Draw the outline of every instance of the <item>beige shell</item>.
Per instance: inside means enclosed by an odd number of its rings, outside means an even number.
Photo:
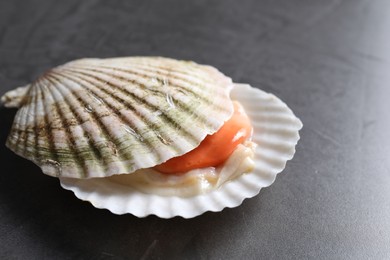
[[[71,62],[48,71],[30,85],[8,92],[1,99],[5,106],[19,107],[6,145],[16,153],[32,161],[41,167],[44,173],[53,176],[80,178],[103,177],[123,173],[130,173],[138,169],[152,167],[174,157],[179,156],[193,149],[209,134],[215,133],[232,114],[232,103],[228,95],[233,87],[231,80],[213,67],[201,65],[191,62],[158,57],[129,57],[125,58],[95,59],[82,59]]]

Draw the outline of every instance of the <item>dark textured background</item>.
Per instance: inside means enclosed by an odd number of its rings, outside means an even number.
[[[152,216],[142,219],[129,215],[117,216],[78,200],[70,192],[61,189],[57,180],[43,175],[32,163],[18,157],[3,146],[15,112],[0,107],[0,259],[35,259],[260,259],[390,259],[390,101],[390,0],[362,0],[208,1],[75,1],[0,1],[0,94],[31,81],[48,68],[76,58],[136,55],[158,55],[190,60],[213,65],[232,77],[234,81],[248,83],[277,95],[289,105],[304,124],[296,155],[273,185],[262,190],[259,196],[245,201],[242,206],[217,213],[208,213],[190,220],[179,218],[165,220]]]

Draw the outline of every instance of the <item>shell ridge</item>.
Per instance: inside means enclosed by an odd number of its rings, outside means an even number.
[[[31,102],[29,103],[24,103],[23,107],[24,105],[26,108],[26,112],[25,110],[26,115],[26,119],[25,126],[26,126],[25,130],[27,130],[27,128],[29,124],[33,122],[36,120],[34,120],[30,110],[35,110],[36,103],[35,102]],[[30,134],[28,134],[28,131],[26,131],[26,137],[24,140],[23,148],[23,154],[30,153],[27,148],[28,148],[27,144],[33,142],[31,141],[32,137],[34,140],[34,136]],[[28,95],[31,100],[33,96],[35,100],[35,95],[36,89],[34,88],[30,88],[28,91],[26,96],[25,97]]]
[[[84,159],[95,163],[97,158],[99,164],[95,165],[89,166],[88,173],[88,177],[99,175],[99,177],[103,176],[105,172],[108,174],[125,172],[131,167],[132,163],[133,154],[128,151],[125,153],[118,153],[119,148],[122,144],[116,134],[112,130],[111,124],[110,120],[101,120],[108,117],[105,116],[107,115],[95,114],[96,109],[95,105],[90,105],[85,107],[86,114],[83,115],[84,119],[78,125],[83,129],[84,133],[88,138],[88,143],[86,147],[81,145],[82,150],[92,150],[93,153],[96,159],[86,158]],[[73,97],[78,104],[91,104],[90,100],[87,99],[88,91],[86,95],[78,94],[76,90],[69,89],[69,95]],[[82,87],[81,83],[75,81],[62,75],[61,77],[71,83]],[[114,116],[114,120],[118,120],[118,118]],[[92,110],[87,110],[87,107]]]
[[[162,113],[160,116],[162,117],[173,126],[173,128],[180,131],[190,139],[196,141],[194,140],[198,139],[185,129],[184,129],[169,115],[161,111]],[[159,110],[159,107],[149,102],[143,102],[143,100],[139,97],[133,93],[126,89],[119,87],[115,88],[126,96],[130,95],[135,101],[139,103],[143,103],[143,105],[147,105],[148,107],[151,111],[155,111]],[[112,88],[116,87],[114,86],[116,85],[111,82],[106,82],[103,80],[87,73],[85,72],[78,72],[97,81],[108,85]],[[126,104],[131,106],[131,103],[127,102],[122,98],[118,96],[120,94],[116,93],[115,94],[116,98],[126,103]],[[110,94],[114,94],[114,93],[110,93]]]
[[[38,88],[36,87],[34,87],[35,94],[34,95],[34,99],[31,101],[35,104],[34,111],[35,116],[34,121],[33,128],[35,131],[36,133],[38,130],[38,118],[37,120],[39,108],[38,104],[42,104],[38,98]],[[39,135],[37,134],[35,134],[34,141],[34,155],[35,163],[37,164],[40,162],[41,158],[40,154],[37,148],[39,143]]]
[[[86,162],[82,160],[83,152],[79,149],[71,129],[68,127],[64,127],[66,131],[69,154],[74,158],[77,163],[77,170],[81,176],[86,177],[86,173],[88,172]],[[70,105],[64,102],[68,110],[76,121],[78,126],[80,126],[82,130],[82,134],[86,139],[89,147],[93,148],[88,154],[93,157],[94,157],[94,161],[99,163],[97,166],[101,167],[101,156],[98,155],[95,146],[91,142],[88,131],[83,127],[82,120],[79,113]],[[66,91],[70,91],[66,86],[62,84],[60,80],[52,73],[49,80],[55,85],[54,81],[57,82],[55,90],[60,95],[69,102],[69,96],[65,93],[63,89],[66,89]],[[66,116],[61,110],[58,106],[58,102],[54,102],[55,106],[61,120],[62,125],[66,126],[68,124],[66,120]],[[80,104],[82,103],[76,98],[75,100]]]
[[[149,67],[155,69],[155,68],[160,69],[172,71],[182,73],[188,75],[192,75],[187,71],[193,71],[200,72],[204,73],[205,70],[210,70],[210,66],[198,64],[194,62],[190,62],[181,60],[176,60],[168,58],[162,57],[154,58],[156,57],[127,57],[123,58],[116,58],[108,59],[106,64],[114,65],[115,66],[118,59],[127,60],[120,65],[128,67],[136,65],[137,66]],[[79,65],[84,66],[87,64],[87,62]],[[99,64],[100,67],[105,64]],[[217,71],[222,75],[222,73],[215,69]],[[90,62],[88,65],[92,65]],[[207,78],[203,78],[204,80]]]
[[[142,118],[144,117],[131,103],[130,101],[127,101],[120,97],[114,95],[107,90],[103,88],[97,87],[97,85],[90,81],[82,77],[80,82],[82,85],[89,89],[89,91],[93,91],[92,93],[95,95],[99,96],[99,94],[95,91],[94,91],[87,86],[86,83],[91,85],[92,86],[96,87],[97,90],[102,92],[106,94],[112,98],[113,99],[119,102],[119,103],[126,104],[124,108],[133,112],[138,116],[136,117]],[[113,111],[120,116],[122,121],[125,125],[129,125],[132,129],[137,128],[131,122],[118,111],[115,111],[115,109],[110,103],[106,102],[104,102],[107,107],[112,111]],[[71,73],[66,73],[68,77],[72,77],[73,79],[73,76],[69,75]],[[157,127],[159,126],[152,122],[149,123],[153,123],[153,126]]]
[[[70,155],[77,164],[76,170],[81,174],[77,173],[78,176],[86,177],[87,167],[86,162],[82,160],[81,156],[82,152],[78,148],[76,144],[76,140],[73,135],[74,135],[72,131],[69,127],[62,127],[65,129],[67,148],[68,152],[63,151],[64,155]],[[61,126],[68,126],[70,125],[68,121],[66,116],[66,112],[70,113],[74,116],[72,117],[77,121],[77,125],[82,126],[81,122],[80,117],[76,111],[68,103],[64,102],[64,106],[66,106],[67,111],[61,111],[64,109],[59,106],[59,101],[54,102],[54,106],[58,113],[59,117],[61,121]],[[66,93],[60,88],[68,89],[52,74],[46,78],[48,81],[55,85],[55,89],[54,87],[52,93],[53,100],[55,100],[55,92],[58,97],[62,97],[64,101],[69,100]],[[84,138],[85,136],[88,141],[90,141],[87,134],[86,135],[85,129],[82,129]],[[95,153],[95,149],[92,149],[92,153],[94,153],[95,158],[99,158]]]
[[[105,105],[106,109],[113,113],[111,115],[115,115],[117,120],[124,125],[128,125],[133,129],[137,127],[131,123],[121,112],[116,110],[114,106],[107,102],[104,102],[104,107]],[[62,73],[63,76],[77,84],[81,86],[83,86],[86,91],[91,93],[94,95],[99,96],[97,92],[87,85],[86,82],[92,86],[93,86],[100,90],[96,85],[92,85],[92,83],[82,80],[78,79],[76,82],[76,79],[72,76],[67,73]],[[114,143],[118,149],[118,151],[123,151],[127,153],[129,152],[129,146],[120,147],[120,145],[113,139],[112,139],[108,141],[110,141]],[[124,159],[128,160],[132,158],[133,156],[131,153],[125,157],[123,157],[123,153],[118,153],[120,161]],[[143,142],[144,144],[149,143],[147,142],[149,141],[145,140]],[[150,151],[150,144],[148,144],[148,148]],[[106,134],[106,137],[110,137],[110,135]],[[109,131],[107,128],[107,134]],[[138,133],[133,134],[133,135],[137,134],[138,136]],[[96,121],[98,121],[97,118]]]
[[[81,80],[96,87],[100,90],[109,95],[114,99],[123,104],[127,104],[128,106],[127,108],[131,110],[137,111],[130,102],[123,99],[123,97],[120,97],[109,92],[109,91],[99,87],[98,88],[96,83],[88,80],[84,77],[82,77]],[[169,135],[161,130],[158,132],[160,133],[156,133],[156,137],[159,139],[162,144],[164,144],[168,141],[165,140],[170,140],[171,137],[167,136]],[[158,125],[151,121],[148,122],[154,125],[153,126],[153,127],[158,129],[161,127]],[[173,149],[177,152],[178,152],[177,147],[173,146],[169,149]],[[125,150],[129,148],[129,146],[125,147],[120,149],[121,150]],[[67,74],[71,74],[72,73],[63,72],[66,74],[71,77],[74,77]],[[196,140],[191,136],[186,135],[192,139],[190,140]],[[126,118],[126,123],[129,122]],[[94,94],[98,95],[96,92]],[[94,78],[94,80],[98,80],[96,79]],[[171,126],[169,127],[173,129]],[[88,75],[84,75],[87,76],[88,78]],[[164,147],[166,147],[165,144]],[[161,154],[158,155],[161,156]],[[161,161],[162,162],[166,160]]]
[[[164,73],[164,72],[170,77],[173,73],[176,77],[177,76],[181,74],[182,76],[180,77],[189,76],[193,76],[193,74],[189,73],[188,74],[188,70],[179,70],[174,68],[173,66],[169,67],[154,66],[150,64],[132,63],[131,66],[127,65],[128,66],[122,66],[128,69],[133,69],[135,68],[144,71],[155,72]],[[88,66],[86,65],[76,65],[71,67],[86,69],[97,68],[104,68],[111,69],[115,70],[118,69],[114,64],[109,65],[105,65],[101,64],[97,65],[88,64]],[[203,74],[196,74],[197,78],[202,80],[204,82],[209,84],[213,84],[215,83],[211,81]],[[201,72],[204,73],[204,71],[197,69],[193,68],[191,71]],[[124,69],[118,68],[122,71]]]
[[[27,118],[28,114],[27,107],[27,105],[23,105],[20,109],[17,113],[17,114],[14,121],[10,135],[10,138],[9,138],[7,143],[9,146],[14,148],[16,153],[19,154],[25,155],[25,149],[23,149],[23,153],[20,149],[20,143],[23,139],[22,134],[23,133],[27,140]],[[34,91],[36,92],[36,90],[34,87]]]
[[[39,110],[43,110],[42,94],[40,88],[34,85],[31,86],[32,91],[31,93],[34,97],[34,98],[31,103],[27,104],[27,105],[31,105],[34,107],[34,111],[33,115],[36,115],[32,118],[33,120],[33,126],[31,126],[31,130],[28,129],[28,125],[13,125],[18,127],[20,127],[19,128],[18,132],[22,131],[23,126],[24,127],[24,131],[30,136],[34,136],[34,145],[32,146],[32,150],[30,153],[34,157],[30,159],[37,164],[39,163],[40,157],[39,149],[37,149],[39,142],[39,136],[36,132],[43,132],[38,130],[38,115]],[[29,152],[23,154],[23,156],[28,156]],[[19,134],[18,136],[13,138],[21,139],[20,138]],[[16,153],[18,153],[16,148],[14,147]],[[13,132],[14,130],[18,130],[13,128]]]
[[[24,110],[19,110],[16,115],[17,115],[15,120],[14,121],[13,129],[11,132],[12,135],[9,135],[15,137],[13,138],[12,147],[16,148],[15,149],[15,150],[19,150],[19,143],[21,140],[22,126],[23,128],[22,122],[24,118],[23,111]],[[22,115],[23,116],[18,116],[18,115]]]
[[[24,155],[24,149],[20,147],[21,143],[21,142],[25,143],[23,139],[27,139],[27,134],[25,130],[25,127],[27,123],[28,117],[27,110],[26,112],[27,108],[26,106],[22,106],[18,112],[17,114],[21,116],[19,116],[15,117],[20,120],[15,121],[15,122],[17,126],[16,128],[14,124],[13,128],[15,127],[17,132],[17,136],[15,143],[13,144],[16,150],[20,153]],[[22,149],[23,151],[19,150]]]
[[[169,80],[170,85],[179,88],[188,92],[189,92],[189,88],[182,88],[184,87],[177,84],[172,84],[172,76],[157,74],[158,75],[154,74],[142,74],[142,73],[130,68],[126,69],[115,68],[109,67],[98,67],[101,68],[100,70],[95,68],[93,70],[97,72],[106,73],[111,72],[103,69],[110,69],[113,71],[119,71],[127,74],[127,76],[131,75],[135,75],[141,77],[146,80],[149,76],[156,80],[162,82],[162,85],[164,85],[165,81],[157,77],[160,76],[164,79],[169,77],[170,81]],[[152,91],[157,91],[162,88],[154,88],[149,87],[133,77],[133,78],[127,77],[129,78],[122,78],[132,83],[136,83],[143,86],[149,90]],[[212,102],[204,96],[200,93],[193,91],[190,92],[190,93],[195,95],[200,99],[208,103]],[[200,85],[199,83],[189,82],[184,80],[182,81],[191,84],[195,85]],[[193,90],[204,90],[201,88],[196,88]]]
[[[178,99],[172,95],[168,95],[170,96],[167,96],[168,102],[172,102],[177,105],[190,116],[196,114],[197,119],[202,120],[202,123],[206,124],[210,127],[212,126],[208,120],[211,117],[208,115],[203,114],[205,113],[200,113],[200,109],[192,109],[189,106],[188,101],[187,103],[182,101],[183,100]],[[148,88],[151,92],[165,95],[166,94],[162,89],[162,88],[151,89],[149,88],[141,82],[135,79],[125,78],[121,76],[120,76],[119,80],[134,85],[139,86],[143,88]],[[98,70],[93,70],[97,72],[104,74],[108,76],[111,75],[107,72]],[[209,100],[205,99],[202,98],[203,101],[209,105],[213,103]],[[220,106],[215,105],[215,107],[217,107],[223,110]],[[170,101],[172,97],[174,100]],[[169,105],[174,106],[172,103]],[[193,93],[195,92],[190,92]]]
[[[105,67],[116,68],[118,65],[118,61],[121,61],[120,65],[123,67],[141,67],[146,68],[161,69],[169,72],[170,73],[175,72],[190,76],[193,76],[194,72],[196,72],[196,77],[200,78],[204,81],[214,85],[215,81],[210,81],[211,72],[214,74],[218,74],[219,79],[225,80],[229,79],[231,84],[231,79],[225,75],[217,69],[211,66],[207,65],[199,64],[192,61],[182,60],[176,60],[171,58],[161,57],[148,56],[146,57],[137,56],[133,57],[119,57],[104,59],[82,59],[65,64],[69,66],[82,68],[89,67]],[[190,70],[193,73],[189,73]],[[206,73],[207,71],[207,75],[203,75]],[[95,61],[99,60],[99,62]]]
[[[28,119],[28,115],[30,115],[31,106],[30,108],[29,105],[31,104],[24,104],[19,110],[16,115],[14,120],[13,125],[9,134],[6,144],[9,148],[13,148],[15,152],[16,153],[25,156],[27,152],[27,148],[25,147],[27,143],[28,133],[27,125]],[[20,151],[19,143],[23,140],[23,151]],[[36,88],[33,88],[31,93],[35,93],[34,94],[35,97]],[[22,138],[21,133],[24,133],[25,139]],[[37,105],[33,102],[32,104],[33,108]],[[22,123],[22,122],[25,116],[25,123]],[[21,115],[23,116],[18,116]]]
[[[48,109],[48,107],[44,105],[43,104],[43,108],[45,112],[45,114],[43,118],[44,122],[44,126],[45,132],[47,138],[46,139],[48,145],[47,149],[49,149],[49,153],[45,153],[49,157],[45,160],[51,164],[51,162],[58,162],[58,156],[56,152],[55,154],[55,145],[53,141],[53,138],[51,130],[51,125],[49,117],[53,112],[52,110]],[[36,87],[39,87],[41,96],[42,104],[46,100],[50,100],[50,97],[46,95],[44,90],[42,89],[45,88],[48,90],[48,86],[45,85],[43,81],[39,80],[39,82],[37,82]],[[47,174],[54,176],[58,175],[60,173],[58,172],[53,173],[51,172],[47,172]],[[42,153],[43,151],[42,146],[40,150]],[[56,111],[58,114],[57,108],[56,106]],[[46,91],[46,92],[51,93],[50,91]],[[54,168],[57,169],[57,167]],[[37,84],[40,83],[42,84]]]
[[[172,79],[183,81],[191,85],[200,85],[200,78],[203,84],[214,87],[215,83],[205,79],[198,74],[197,74],[195,79],[193,74],[185,74],[181,75],[173,72],[173,71],[167,69],[165,70],[152,70],[145,67],[135,67],[117,68],[110,66],[94,66],[93,69],[96,70],[98,69],[96,68],[107,69],[114,71],[119,71],[126,72],[140,76],[156,77],[156,74],[164,78],[169,78],[171,82]],[[202,98],[206,98],[206,96],[202,96],[201,93],[193,92],[197,94]],[[203,91],[205,89],[197,88],[197,90]],[[176,85],[177,87],[181,87],[180,85]]]
[[[205,83],[213,85],[213,82],[208,79],[202,74],[203,75],[197,74],[195,79],[193,76],[195,75],[182,70],[183,71],[173,69],[171,66],[171,68],[163,67],[156,67],[141,65],[135,65],[135,63],[132,67],[129,66],[124,69],[125,68],[119,68],[119,70],[125,71],[129,70],[133,70],[152,73],[156,73],[163,76],[171,78],[172,77],[178,79],[185,80],[190,78],[190,79],[199,81],[200,80]],[[95,66],[98,67],[110,69],[118,69],[112,66]]]
[[[205,117],[209,119],[213,119],[209,116],[211,115],[206,115],[198,114],[198,118],[204,122],[201,122],[205,124],[209,127],[213,126],[210,121],[206,120]],[[125,92],[131,95],[141,103],[142,99],[138,96],[135,94],[131,92],[129,92],[128,88],[123,88],[123,86],[120,86],[122,84],[117,84],[121,90],[122,89]],[[180,102],[182,104],[181,108],[186,108],[185,110],[191,115],[195,113],[199,109],[192,109],[192,110],[188,108],[187,104]],[[95,69],[91,70],[97,73],[102,74],[112,79],[114,79],[113,75],[112,77],[108,72],[100,71]],[[138,84],[140,84],[137,86],[146,87],[140,82],[136,81],[132,81],[128,82],[129,81],[123,81],[122,77],[119,81],[122,79],[122,81],[120,82],[129,83],[133,85],[137,83]],[[142,103],[146,104],[145,103],[157,109],[157,107],[146,100],[147,101]],[[117,77],[116,75],[116,80],[118,80],[118,75]],[[113,82],[111,82],[107,84],[113,84]],[[170,116],[163,112],[166,116]],[[176,101],[178,101],[177,98]],[[159,92],[162,93],[164,92]]]
[[[191,68],[191,72],[195,71],[196,69],[196,73],[189,73],[188,74],[188,70],[174,70],[177,66],[164,67],[166,75],[162,76],[171,78],[174,71],[179,71],[184,74],[187,78],[183,76],[181,79],[185,81],[187,80],[190,85],[201,85],[197,80],[202,79],[202,83],[208,85],[208,90],[212,86],[217,88],[221,88],[221,86],[214,84],[216,83],[206,79],[207,78],[213,78],[218,76],[219,81],[224,81],[225,85],[232,84],[231,79],[222,74],[221,72],[214,68],[209,66],[196,64],[194,62]],[[133,66],[137,64],[142,66],[141,70],[152,72],[159,72],[157,71],[145,69],[148,67],[157,68],[151,64],[146,62],[140,63],[136,63],[133,61],[130,66],[129,64],[124,64],[126,69],[115,67],[116,64],[112,64],[108,62],[104,64],[101,63],[95,64],[82,63],[78,65],[72,66],[80,69],[87,70],[96,70],[96,68],[106,68],[112,70],[113,72],[118,71],[124,71],[131,70],[133,74],[138,73],[134,71],[140,68],[136,66]],[[186,61],[178,61],[172,60],[165,58],[160,59],[163,60],[170,60],[170,62],[179,65],[185,66]],[[205,88],[196,88],[204,93]],[[131,60],[140,60],[139,58],[131,58]],[[211,75],[211,71],[219,75]],[[116,58],[109,60],[118,60]],[[206,96],[206,100],[209,94],[209,92]],[[145,58],[141,59],[145,62]],[[188,81],[189,77],[192,81]],[[197,77],[193,78],[194,74]],[[187,64],[186,67],[190,67]],[[205,98],[205,96],[201,97]]]
[[[162,82],[162,87],[165,84],[164,79],[169,78],[169,85],[174,87],[175,92],[180,92],[180,90],[186,92],[186,94],[190,93],[198,99],[209,105],[212,105],[220,109],[220,111],[226,111],[226,105],[220,104],[216,102],[216,98],[219,98],[219,96],[213,96],[209,99],[206,95],[205,88],[210,87],[210,84],[203,86],[198,82],[192,82],[185,79],[176,79],[180,82],[172,81],[172,78],[168,72],[169,75],[153,74],[143,74],[135,70],[130,68],[126,70],[118,68],[106,67],[101,66],[101,67],[111,69],[114,71],[120,71],[127,74],[128,77],[124,78],[124,75],[122,78],[132,84],[136,84],[146,88],[150,91],[157,93],[164,93],[163,88],[157,87],[159,88],[153,88],[146,85],[141,82],[135,78],[129,75],[135,75],[141,77],[146,80],[149,77],[151,77]],[[104,73],[108,73],[108,72],[96,69],[93,71]],[[179,84],[180,83],[188,84],[187,88]],[[161,79],[157,76],[161,76],[163,79]],[[196,88],[192,87],[194,86],[199,86]]]

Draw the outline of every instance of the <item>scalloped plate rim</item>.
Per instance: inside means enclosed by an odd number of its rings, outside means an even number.
[[[103,180],[105,178],[97,178],[86,180],[64,178],[60,178],[60,184],[64,189],[72,191],[77,198],[81,200],[90,202],[95,207],[101,209],[106,209],[115,214],[120,215],[129,213],[138,217],[146,217],[150,215],[155,215],[161,218],[170,218],[178,216],[185,218],[192,218],[202,214],[208,211],[213,212],[217,212],[221,211],[225,208],[233,208],[241,205],[244,199],[251,198],[259,194],[261,188],[270,186],[275,180],[277,174],[283,171],[286,165],[287,161],[292,159],[295,153],[295,146],[300,138],[299,131],[302,127],[302,123],[294,114],[286,104],[274,95],[252,87],[246,84],[236,84],[232,91],[233,96],[245,94],[251,95],[254,99],[272,99],[280,106],[285,108],[284,113],[289,116],[295,121],[291,124],[295,128],[291,130],[295,137],[287,143],[287,146],[290,150],[284,154],[285,158],[280,158],[281,165],[277,168],[273,168],[268,174],[270,178],[264,183],[252,183],[253,179],[262,178],[262,174],[257,167],[250,173],[244,174],[233,180],[224,184],[219,188],[206,193],[197,195],[192,197],[180,197],[174,196],[168,197],[143,193],[130,187]],[[160,203],[158,208],[145,208],[141,213],[133,208],[128,206],[118,210],[111,200],[124,196],[121,192],[104,197],[104,191],[111,187],[122,187],[127,190],[126,206],[132,202],[127,200],[135,194],[140,195],[144,198],[146,203]],[[172,207],[168,209],[163,206],[170,205],[171,200],[177,202],[177,200],[188,205],[196,205],[200,203],[206,207],[192,207],[192,210],[184,213],[178,208]],[[237,195],[236,200],[218,204],[218,203],[209,204],[210,200],[215,199],[223,195],[227,196],[230,193]],[[243,189],[244,195],[233,192],[235,185],[239,185],[250,181],[252,187]],[[110,183],[101,190],[97,189],[92,192],[88,192],[88,188],[92,184],[94,188],[105,185]],[[269,133],[258,133],[254,124],[254,134],[253,139],[256,143],[258,135],[271,134]],[[255,153],[256,157],[255,162],[261,160],[259,152],[261,145],[259,143]],[[243,106],[248,114],[256,112],[247,108],[244,102]],[[238,98],[237,101],[243,101]],[[101,199],[98,203],[95,201]],[[87,191],[83,190],[87,188]]]

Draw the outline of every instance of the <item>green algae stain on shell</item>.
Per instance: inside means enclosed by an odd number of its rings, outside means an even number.
[[[16,153],[32,161],[41,167],[44,173],[54,176],[81,178],[104,177],[124,173],[129,173],[139,169],[152,167],[174,157],[179,156],[193,149],[209,134],[215,133],[232,114],[232,103],[229,96],[233,85],[230,79],[214,68],[190,62],[158,57],[126,57],[103,59],[83,59],[70,62],[50,70],[29,85],[6,93],[1,100],[5,106],[19,107],[12,129],[7,141],[7,146]]]

